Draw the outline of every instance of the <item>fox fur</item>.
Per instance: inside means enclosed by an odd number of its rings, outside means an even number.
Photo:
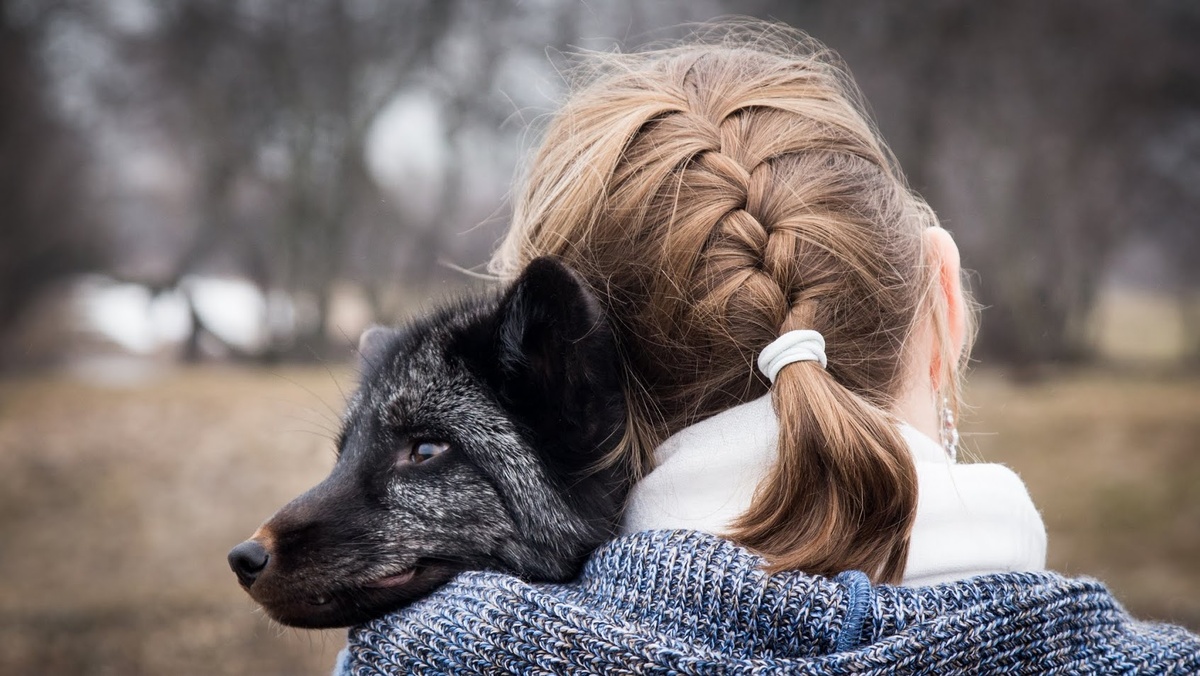
[[[624,433],[625,415],[617,347],[600,305],[577,275],[551,258],[536,259],[504,294],[472,297],[448,305],[399,329],[370,329],[360,343],[362,379],[345,412],[335,467],[324,481],[280,509],[250,540],[234,548],[228,558],[243,587],[275,621],[303,628],[346,626],[371,619],[420,599],[464,569],[495,569],[538,581],[561,581],[573,577],[593,549],[615,534],[631,480],[627,466],[606,461]]]

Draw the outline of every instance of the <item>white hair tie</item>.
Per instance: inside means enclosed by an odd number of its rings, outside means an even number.
[[[773,385],[779,372],[783,367],[796,362],[807,361],[818,361],[823,369],[828,365],[825,353],[825,341],[822,335],[814,330],[804,329],[790,331],[780,336],[763,349],[757,360],[758,367]]]

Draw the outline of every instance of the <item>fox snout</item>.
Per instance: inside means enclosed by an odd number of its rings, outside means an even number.
[[[248,591],[265,571],[273,556],[272,552],[274,537],[266,524],[257,530],[249,539],[237,545],[231,549],[227,557],[228,564],[236,576],[241,586]]]
[[[249,539],[233,547],[228,553],[227,560],[230,568],[236,576],[239,583],[251,596],[260,602],[271,595],[270,587],[276,586],[281,567],[287,567],[275,545],[276,538],[270,528],[278,519],[278,513],[272,520],[258,529]]]
[[[244,542],[234,547],[228,554],[228,560],[230,567],[237,577],[240,584],[246,588],[250,588],[269,561],[270,555],[266,547],[259,541],[252,539]]]

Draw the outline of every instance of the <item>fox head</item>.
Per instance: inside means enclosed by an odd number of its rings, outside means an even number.
[[[616,344],[598,303],[575,273],[551,259],[537,259],[502,296],[459,301],[400,329],[370,329],[361,339],[362,380],[345,413],[335,466],[324,481],[283,507],[247,541],[232,549],[228,559],[242,586],[277,622],[298,627],[345,626],[374,618],[424,596],[464,569],[497,569],[535,580],[557,581],[572,578],[590,551],[615,533],[629,485],[628,472],[621,466],[602,462],[624,434],[625,413]]]

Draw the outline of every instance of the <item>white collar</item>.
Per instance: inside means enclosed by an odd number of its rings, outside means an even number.
[[[1021,480],[1009,468],[993,464],[955,465],[938,443],[906,423],[899,430],[913,454],[918,476],[918,507],[904,583],[911,585],[931,584],[985,573],[1043,569],[1045,564],[1045,533],[1043,524]],[[622,529],[625,533],[651,529],[693,529],[720,535],[729,531],[731,523],[748,509],[758,484],[774,464],[777,451],[778,422],[768,395],[725,411],[676,433],[655,450],[656,467],[632,490]]]

